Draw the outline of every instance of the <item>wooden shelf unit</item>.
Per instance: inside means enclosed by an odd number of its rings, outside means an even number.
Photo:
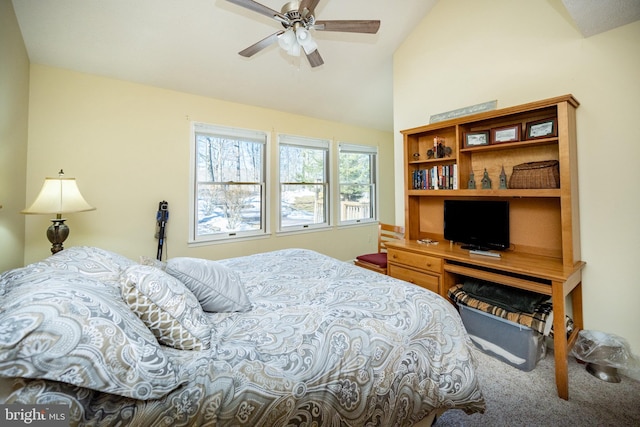
[[[554,333],[554,348],[557,391],[561,398],[568,399],[568,352],[583,326],[582,307],[582,270],[585,264],[580,258],[577,168],[576,109],[580,104],[571,94],[540,101],[454,119],[402,131],[404,144],[405,241],[388,244],[389,275],[420,285],[447,298],[447,290],[465,277],[487,280],[506,286],[530,290],[551,296],[554,313],[554,331],[564,331],[564,318],[567,311],[566,300],[570,296],[575,329],[569,337],[562,333]],[[473,255],[452,242],[444,241],[443,202],[448,199],[485,200],[508,200],[510,207],[510,230],[511,248],[499,258]],[[513,166],[523,163],[556,159],[559,163],[560,188],[540,189],[499,189],[499,176],[503,167],[509,181]],[[453,181],[458,184],[455,189],[414,189],[414,171],[435,166],[448,166],[456,171]],[[520,141],[465,147],[465,133],[486,131],[519,124],[521,129]],[[527,124],[551,118],[556,121],[556,134],[551,137],[527,140],[525,135]],[[427,151],[433,147],[435,137],[451,149],[451,156],[437,159],[427,158]],[[481,180],[485,169],[492,181],[492,189],[481,189]],[[466,188],[472,171],[475,177],[476,189]],[[420,238],[438,241],[437,245],[417,243]]]
[[[442,213],[444,200],[452,198],[509,200],[511,207],[512,251],[555,257],[561,259],[564,264],[571,265],[580,260],[579,224],[577,182],[577,156],[575,122],[575,111],[579,104],[571,94],[555,98],[454,119],[402,131],[404,139],[405,213],[406,236],[409,240],[426,239],[444,240]],[[523,163],[544,160],[558,160],[560,170],[560,189],[498,189],[500,173],[503,167],[509,181],[513,166]],[[415,170],[445,165],[456,165],[457,189],[445,190],[413,189],[413,174]],[[486,131],[519,123],[522,130],[521,141],[470,147],[465,147],[464,141],[466,132]],[[556,120],[557,136],[548,138],[527,140],[525,134],[526,124],[551,117]],[[427,151],[432,148],[435,136],[442,139],[447,147],[451,148],[451,156],[438,159],[427,159]],[[492,190],[481,189],[481,181],[485,168],[492,181]],[[467,189],[472,170],[475,176],[477,189]],[[420,155],[417,161],[414,152]]]

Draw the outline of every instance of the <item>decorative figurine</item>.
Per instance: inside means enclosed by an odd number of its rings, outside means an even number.
[[[482,181],[482,189],[491,189],[491,186],[492,184],[487,171],[485,167],[483,177],[481,183]]]
[[[468,189],[476,189],[476,184],[473,171],[471,171],[468,183]]]
[[[427,159],[437,159],[446,157],[450,157],[453,151],[452,148],[445,145],[445,139],[437,136],[433,138],[434,140],[433,148],[427,151]]]
[[[414,160],[419,160],[420,154],[418,153],[413,153],[413,156]]]
[[[504,168],[504,166],[502,166],[502,169],[500,174],[499,189],[507,189],[507,177]]]

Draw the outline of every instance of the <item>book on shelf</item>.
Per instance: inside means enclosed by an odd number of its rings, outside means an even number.
[[[412,189],[427,190],[450,189],[458,189],[457,174],[457,164],[451,165],[439,165],[428,168],[418,169],[413,170],[411,178],[412,182]]]

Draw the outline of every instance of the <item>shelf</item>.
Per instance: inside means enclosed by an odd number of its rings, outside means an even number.
[[[454,156],[450,157],[447,157],[434,159],[412,160],[407,163],[411,165],[432,164],[437,164],[449,162],[456,162],[457,160],[458,159]]]
[[[559,198],[561,195],[561,189],[496,189],[484,190],[480,189],[472,190],[467,189],[447,190],[412,190],[407,191],[408,196],[446,197],[492,197],[515,198]]]
[[[559,139],[555,137],[553,138],[548,138],[532,140],[527,140],[514,142],[494,144],[480,146],[461,148],[460,153],[475,152],[494,151],[521,148],[535,146],[539,146],[557,144]]]

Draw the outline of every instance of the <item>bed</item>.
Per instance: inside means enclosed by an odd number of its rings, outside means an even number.
[[[44,260],[0,275],[0,376],[9,387],[2,399],[8,404],[68,406],[70,426],[286,426],[290,425],[323,426],[420,426],[449,409],[461,409],[468,413],[484,412],[485,404],[476,373],[471,343],[455,308],[442,297],[418,287],[309,250],[289,249],[215,261],[180,257],[163,262],[142,258],[136,262],[118,254],[95,247],[71,247]]]

